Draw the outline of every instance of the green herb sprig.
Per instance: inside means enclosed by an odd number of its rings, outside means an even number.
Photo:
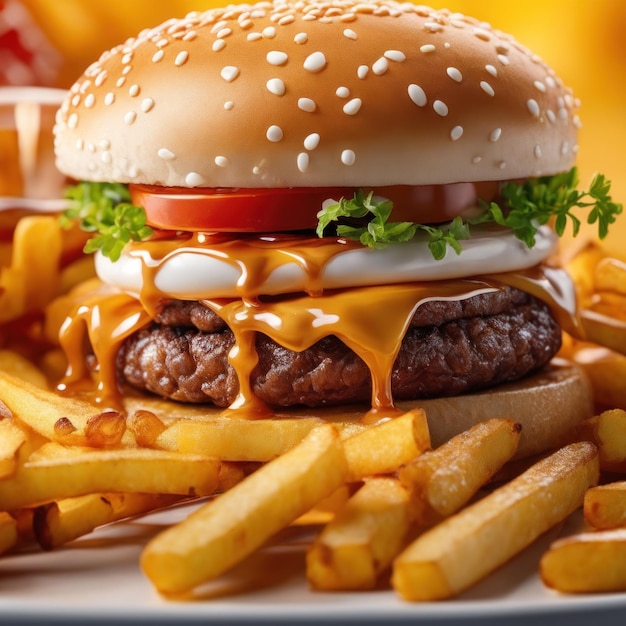
[[[501,194],[505,201],[504,208],[494,202],[488,204],[483,202],[484,213],[477,218],[465,221],[459,216],[446,225],[424,225],[411,222],[389,222],[393,204],[389,199],[375,199],[372,193],[357,192],[352,199],[341,198],[338,203],[329,203],[318,215],[317,235],[322,236],[326,228],[333,222],[339,222],[343,219],[363,218],[371,215],[370,221],[364,226],[353,227],[339,223],[336,227],[337,236],[358,241],[372,248],[381,248],[390,244],[410,241],[420,231],[428,235],[428,246],[434,258],[440,260],[445,256],[448,246],[458,254],[462,251],[461,241],[469,238],[471,225],[493,223],[512,229],[515,236],[531,248],[535,245],[536,233],[542,225],[552,222],[555,231],[560,237],[564,234],[568,221],[572,224],[573,236],[579,234],[581,219],[572,212],[576,209],[588,210],[587,223],[598,225],[598,237],[605,238],[611,225],[622,211],[622,205],[614,202],[609,194],[610,184],[603,175],[598,174],[593,179],[588,191],[577,189],[578,173],[575,167],[565,173],[528,180],[522,183],[509,182],[502,187]]]
[[[131,241],[141,241],[153,235],[152,229],[146,225],[146,216],[143,208],[132,204],[130,194],[126,186],[119,183],[99,183],[81,182],[66,189],[66,197],[73,201],[73,206],[64,211],[60,221],[67,227],[77,220],[82,230],[98,234],[86,242],[84,253],[92,253],[98,250],[113,261],[118,260],[125,245]]]

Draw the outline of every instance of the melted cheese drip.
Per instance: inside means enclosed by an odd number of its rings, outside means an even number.
[[[272,412],[254,393],[249,379],[258,359],[254,346],[256,333],[263,333],[285,348],[295,351],[305,350],[324,337],[335,335],[362,358],[370,370],[372,379],[371,420],[396,414],[391,389],[391,373],[401,342],[416,309],[426,301],[463,299],[511,285],[547,302],[561,326],[572,332],[578,329],[573,286],[563,270],[540,266],[524,271],[460,279],[367,286],[323,291],[318,280],[324,267],[345,248],[345,243],[324,241],[308,246],[283,241],[271,245],[261,244],[263,254],[248,242],[244,247],[231,240],[215,246],[211,252],[236,268],[240,275],[237,285],[240,297],[199,299],[218,314],[234,332],[236,343],[229,357],[240,384],[239,395],[227,412],[245,417],[262,417]],[[143,286],[139,298],[102,285],[88,299],[83,299],[61,331],[61,342],[70,362],[63,386],[69,388],[80,384],[87,374],[84,363],[85,332],[91,344],[99,365],[99,391],[102,401],[117,404],[120,400],[116,386],[115,357],[123,341],[134,332],[147,325],[165,297],[154,285],[161,262],[176,249],[171,241],[152,242],[150,262],[143,261]],[[306,294],[266,297],[259,297],[267,276],[284,264],[295,262],[307,273]]]

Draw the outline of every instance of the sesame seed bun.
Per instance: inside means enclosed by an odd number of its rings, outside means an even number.
[[[58,168],[73,178],[188,187],[285,187],[411,185],[514,179],[565,171],[573,165],[576,153],[577,101],[546,64],[508,36],[477,20],[455,13],[404,4],[346,3],[336,6],[299,3],[244,5],[211,10],[168,21],[103,54],[72,87],[58,117],[55,131]]]

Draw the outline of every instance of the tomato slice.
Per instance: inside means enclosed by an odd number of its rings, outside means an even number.
[[[162,230],[253,233],[282,232],[315,229],[318,222],[317,215],[324,201],[330,198],[338,200],[342,197],[351,198],[358,189],[350,187],[289,188],[231,188],[221,189],[166,187],[133,184],[129,186],[133,203],[144,207],[149,225]],[[391,221],[412,221],[418,223],[431,223],[446,222],[475,205],[479,197],[487,201],[497,197],[499,182],[483,183],[457,183],[445,185],[363,187],[368,192],[372,189],[375,194],[393,200],[394,206]]]

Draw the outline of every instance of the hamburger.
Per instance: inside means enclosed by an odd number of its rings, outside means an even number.
[[[581,334],[572,281],[554,262],[558,239],[583,193],[575,190],[579,102],[551,69],[512,37],[462,14],[402,2],[282,2],[227,6],[168,20],[104,53],[73,85],[56,117],[55,146],[58,169],[79,183],[70,193],[77,205],[65,215],[95,233],[85,250],[94,252],[98,283],[82,290],[59,335],[69,363],[63,390],[95,377],[102,402],[116,404],[130,388],[182,403],[205,403],[234,416],[261,418],[272,414],[361,415],[374,422],[416,405],[425,406],[434,444],[484,418],[507,415],[523,423],[522,455],[545,450],[592,409],[588,384],[577,369],[556,359],[563,331]],[[620,208],[609,200],[601,178],[590,193],[597,202],[591,216],[605,230]]]

